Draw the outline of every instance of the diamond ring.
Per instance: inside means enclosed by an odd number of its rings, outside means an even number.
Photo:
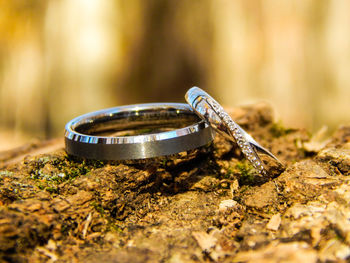
[[[72,155],[90,159],[107,160],[121,160],[142,159],[174,154],[194,149],[209,143],[214,139],[215,133],[212,128],[195,114],[189,105],[178,103],[153,103],[149,104],[140,104],[117,107],[94,112],[83,115],[72,120],[66,124],[65,141],[65,145],[67,153]]]
[[[185,96],[186,100],[196,113],[204,120],[211,125],[214,129],[227,138],[234,139],[245,156],[259,173],[263,175],[267,175],[267,171],[263,163],[258,154],[259,151],[274,159],[281,164],[281,162],[269,151],[260,145],[246,132],[236,123],[232,119],[227,112],[225,112],[222,106],[208,94],[198,87],[194,87],[189,89]]]

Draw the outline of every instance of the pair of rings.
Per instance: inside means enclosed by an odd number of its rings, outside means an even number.
[[[65,128],[65,146],[68,154],[89,159],[106,160],[125,160],[150,158],[174,154],[198,148],[213,141],[216,131],[228,138],[235,141],[255,169],[261,174],[267,173],[263,163],[258,154],[259,151],[278,161],[274,155],[260,145],[236,123],[230,117],[219,104],[208,94],[196,86],[187,91],[185,98],[188,104],[176,103],[162,103],[140,104],[111,108],[82,115],[68,122]]]

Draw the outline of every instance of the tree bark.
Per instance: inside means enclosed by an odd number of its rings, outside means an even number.
[[[328,140],[322,141],[308,135],[306,131],[286,128],[274,122],[271,108],[264,103],[230,110],[232,117],[259,142],[278,156],[286,166],[285,170],[273,163],[268,163],[270,177],[262,178],[251,167],[234,144],[226,141],[218,135],[213,143],[200,149],[164,158],[158,158],[140,161],[106,162],[79,159],[67,156],[63,148],[62,139],[34,144],[0,154],[0,261],[11,262],[224,262],[309,262],[346,261],[350,255],[350,232],[349,215],[350,189],[348,176],[350,172],[350,127],[342,127]]]

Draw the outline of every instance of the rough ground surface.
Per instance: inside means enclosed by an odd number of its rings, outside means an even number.
[[[233,109],[232,116],[260,142],[278,156],[286,165],[285,171],[273,163],[269,164],[271,177],[263,179],[254,172],[235,146],[217,136],[215,143],[199,150],[166,158],[134,162],[111,163],[79,160],[66,156],[61,141],[41,143],[0,154],[0,262],[11,262],[218,262],[346,262],[350,257],[350,183],[350,127],[342,127],[327,141],[320,141],[300,130],[287,129],[273,122],[272,110],[267,105],[259,104],[250,107]]]

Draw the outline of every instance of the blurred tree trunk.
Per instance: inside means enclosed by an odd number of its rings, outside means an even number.
[[[116,95],[121,96],[126,103],[158,101],[184,101],[184,95],[186,90],[194,85],[207,86],[208,75],[213,46],[213,24],[211,10],[211,1],[206,0],[199,3],[195,1],[137,1],[141,12],[141,19],[132,19],[141,25],[129,25],[131,30],[136,27],[137,32],[130,33],[127,29],[124,36],[128,46],[123,71],[120,75],[121,79],[117,79],[115,83],[121,93]],[[129,14],[127,9],[124,14]]]

